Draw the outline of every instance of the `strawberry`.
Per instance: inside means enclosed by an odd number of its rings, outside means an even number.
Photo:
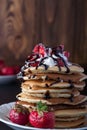
[[[68,59],[70,57],[70,53],[66,51],[63,52],[64,56],[66,56]]]
[[[19,66],[15,66],[13,67],[14,71],[14,74],[18,74],[20,70],[20,67]]]
[[[64,50],[64,45],[60,45],[57,47],[52,48],[52,54],[55,54],[57,57],[60,52],[62,54]]]
[[[31,125],[37,128],[54,128],[55,119],[54,114],[55,113],[47,111],[47,106],[41,102],[40,101],[37,105],[37,110],[32,111],[29,116],[29,121]]]
[[[64,44],[62,44],[57,47],[61,50],[62,50],[63,53],[64,49]]]
[[[35,67],[37,67],[39,63],[39,61],[35,61],[34,63],[30,63],[30,66]]]
[[[63,61],[61,59],[57,59],[59,60],[57,61],[59,66],[63,67],[64,65]]]
[[[11,121],[17,124],[24,125],[28,123],[29,110],[28,112],[27,108],[24,107],[18,104],[15,104],[15,107],[10,110],[9,117]]]
[[[39,58],[40,58],[38,54],[33,53],[32,55],[28,56],[27,61],[34,61]]]
[[[33,52],[39,54],[43,57],[45,56],[46,52],[45,46],[41,43],[40,43],[34,47]]]
[[[14,73],[14,68],[9,66],[4,66],[1,70],[2,75],[13,75]]]

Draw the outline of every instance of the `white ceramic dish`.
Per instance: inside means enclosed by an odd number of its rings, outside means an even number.
[[[10,83],[16,80],[17,78],[17,76],[15,75],[6,75],[4,76],[0,76],[0,84],[5,84]]]
[[[11,122],[8,117],[9,116],[9,112],[12,107],[13,107],[15,102],[11,102],[11,103],[4,104],[0,106],[0,121],[4,123],[15,130],[53,130],[51,129],[42,129],[40,128],[41,129],[37,128],[26,126],[19,125]],[[87,126],[85,124],[82,128],[78,128],[68,129],[52,129],[55,130],[87,130]]]

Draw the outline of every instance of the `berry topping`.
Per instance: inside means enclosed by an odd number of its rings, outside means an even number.
[[[57,56],[59,56],[59,52],[60,53],[62,54],[64,50],[64,45],[59,45],[58,47],[54,47],[52,50],[52,53]]]
[[[25,66],[30,67],[36,67],[36,70],[39,66],[43,66],[45,69],[46,71],[49,67],[58,66],[58,67],[61,72],[61,67],[66,67],[66,72],[69,72],[68,66],[72,65],[70,64],[72,63],[68,62],[68,59],[70,55],[70,53],[66,51],[64,51],[64,45],[60,45],[57,47],[52,48],[48,47],[47,48],[44,44],[40,43],[41,44],[36,45],[33,50],[32,54],[29,56],[28,57],[25,63]]]
[[[63,67],[64,66],[64,62],[59,58],[57,61],[59,66]]]
[[[35,67],[39,65],[39,61],[34,61],[36,62],[30,63],[30,67],[31,66]]]
[[[63,52],[64,56],[66,56],[68,59],[70,57],[70,53],[66,51]]]
[[[11,121],[17,124],[24,125],[28,123],[28,121],[29,111],[24,107],[18,104],[15,104],[15,107],[10,110],[9,117]]]
[[[32,55],[28,56],[27,60],[25,61],[33,61],[37,59],[38,58],[40,58],[38,54],[33,53]]]
[[[5,64],[4,60],[0,60],[0,70]]]
[[[29,116],[29,121],[31,125],[37,128],[54,128],[55,121],[55,117],[53,112],[51,112],[47,111],[47,106],[41,102],[40,101],[37,105],[37,110],[32,111]]]
[[[0,75],[5,75],[3,76],[8,75],[13,75],[19,73],[20,69],[20,67],[18,66],[8,66],[5,62],[4,60],[0,59]]]
[[[33,52],[41,55],[41,57],[44,57],[46,53],[46,51],[45,46],[41,43],[37,45],[36,45],[33,50]]]

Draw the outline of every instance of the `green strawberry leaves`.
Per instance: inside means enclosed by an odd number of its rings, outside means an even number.
[[[40,112],[44,112],[48,110],[48,108],[46,104],[41,102],[41,101],[37,103],[37,110],[40,114]]]

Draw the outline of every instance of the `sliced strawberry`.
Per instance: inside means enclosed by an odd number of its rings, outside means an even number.
[[[30,66],[35,67],[37,67],[39,64],[39,62],[37,61],[33,63],[30,63]]]
[[[39,58],[40,58],[38,54],[33,53],[32,55],[28,56],[27,61],[34,61]]]
[[[46,52],[45,46],[41,43],[37,45],[36,45],[33,50],[33,52],[39,54],[43,57],[45,56]]]
[[[57,47],[61,48],[59,49],[62,50],[63,53],[64,49],[64,45],[62,44]]]
[[[66,51],[63,52],[64,56],[66,56],[68,59],[70,57],[70,53]]]
[[[65,66],[64,65],[63,61],[61,60],[63,59],[58,59],[58,65],[61,67]]]
[[[59,53],[63,53],[64,49],[64,45],[60,45],[57,47],[52,48],[52,54],[56,55],[57,57]]]

